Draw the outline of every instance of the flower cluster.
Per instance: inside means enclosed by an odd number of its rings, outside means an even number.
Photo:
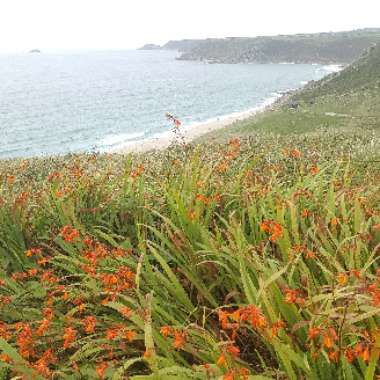
[[[270,241],[275,242],[280,239],[283,235],[283,230],[282,226],[278,223],[272,220],[266,220],[261,223],[260,227],[261,231],[266,232],[264,233],[270,234]]]
[[[63,238],[65,242],[71,243],[73,242],[80,237],[79,231],[69,225],[67,225],[62,228],[61,233],[60,233]]]
[[[171,337],[173,338],[172,345],[176,350],[181,350],[184,346],[186,342],[187,332],[184,330],[176,329],[172,327],[168,326],[162,326],[160,330],[161,334],[166,338]]]

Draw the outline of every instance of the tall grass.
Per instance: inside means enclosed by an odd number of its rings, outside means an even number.
[[[373,379],[380,375],[379,357],[380,341],[380,252],[379,163],[369,150],[374,146],[373,136],[359,135],[345,136],[345,145],[336,149],[342,135],[317,135],[288,139],[262,136],[241,141],[235,139],[224,145],[175,147],[165,152],[138,156],[80,155],[53,159],[1,162],[0,218],[1,286],[0,328],[1,370],[3,378],[102,379]]]

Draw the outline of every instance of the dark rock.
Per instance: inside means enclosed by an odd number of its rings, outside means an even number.
[[[288,106],[289,108],[294,110],[298,109],[299,105],[300,105],[299,102],[295,101],[290,101],[288,104]]]

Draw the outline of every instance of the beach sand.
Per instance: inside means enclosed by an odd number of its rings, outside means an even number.
[[[192,125],[179,127],[180,135],[183,136],[184,142],[189,143],[206,134],[223,128],[227,128],[237,122],[251,118],[258,114],[269,110],[273,108],[275,103],[277,103],[285,96],[278,96],[267,101],[260,106],[249,110],[217,118],[210,121],[198,123]],[[119,153],[141,153],[156,150],[164,150],[174,143],[178,137],[173,131],[164,132],[162,137],[146,139],[128,143],[118,150]]]

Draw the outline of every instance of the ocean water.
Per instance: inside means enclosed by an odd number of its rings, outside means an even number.
[[[114,151],[133,141],[159,137],[172,128],[164,116],[168,112],[175,114],[185,126],[257,107],[275,98],[280,92],[301,87],[311,80],[317,80],[336,68],[317,65],[272,64],[264,65],[247,64],[229,65],[220,64],[214,65],[197,62],[176,61],[177,53],[168,51],[104,51],[100,52],[77,52],[9,55],[0,55],[0,158],[25,157],[88,151]]]

